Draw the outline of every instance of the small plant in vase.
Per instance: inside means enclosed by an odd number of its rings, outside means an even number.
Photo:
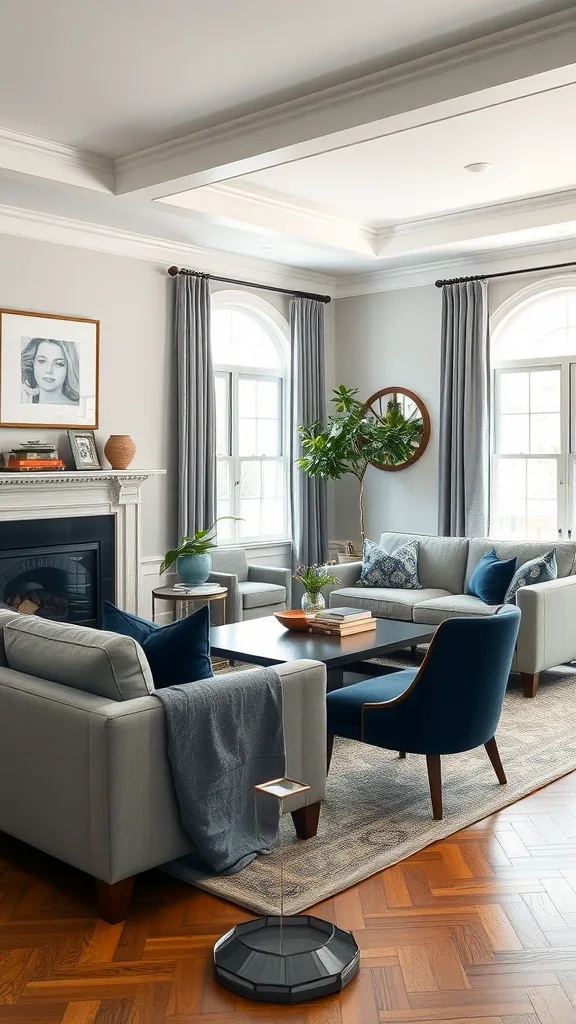
[[[197,586],[206,581],[211,571],[211,557],[209,553],[211,549],[216,547],[214,531],[217,523],[224,519],[235,519],[239,517],[223,516],[216,519],[208,529],[199,530],[192,536],[185,536],[177,549],[172,549],[167,552],[160,568],[160,574],[164,573],[175,563],[178,574],[183,583],[189,586]]]
[[[304,594],[301,600],[301,607],[307,614],[314,615],[325,608],[325,601],[322,591],[324,587],[340,583],[340,578],[328,572],[329,566],[335,564],[331,562],[323,564],[315,564],[311,566],[298,566],[293,578],[302,584],[304,590]]]

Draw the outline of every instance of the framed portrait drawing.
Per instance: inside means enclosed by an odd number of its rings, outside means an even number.
[[[90,430],[74,429],[69,429],[68,434],[73,458],[76,470],[97,470],[101,469],[98,453],[96,445],[94,432]]]
[[[0,309],[0,426],[18,427],[73,428],[97,429],[98,424],[99,342],[99,320]]]

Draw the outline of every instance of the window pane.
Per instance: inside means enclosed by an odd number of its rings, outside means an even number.
[[[529,415],[502,415],[499,417],[498,430],[498,451],[502,454],[529,453]]]
[[[257,438],[257,454],[263,456],[275,456],[280,454],[279,447],[278,424],[277,420],[270,420],[258,419]]]
[[[518,373],[502,373],[499,377],[498,383],[499,387],[499,403],[500,413],[510,414],[515,413],[529,413],[529,372],[520,372]]]
[[[524,501],[526,494],[526,459],[503,459],[496,462],[497,474],[496,481],[497,493],[500,500],[505,503],[516,500]]]
[[[257,381],[241,377],[238,381],[238,393],[239,417],[253,417],[257,415]]]
[[[232,520],[224,520],[218,523],[217,530],[217,543],[222,544],[232,539],[232,530],[233,524]],[[217,506],[217,513],[218,517],[231,515],[231,506],[230,501],[218,499]]]
[[[262,500],[262,536],[279,536],[284,534],[283,513],[283,503],[281,498],[271,498]]]
[[[527,461],[527,488],[526,492],[529,499],[543,500],[556,500],[557,488],[557,461],[554,459],[535,459]]]
[[[278,419],[279,415],[279,387],[277,381],[266,381],[260,380],[258,383],[258,416],[262,417]]]
[[[216,455],[229,455],[229,377],[217,375],[215,379],[216,409]]]
[[[240,485],[241,491],[241,498],[259,498],[261,494],[261,474],[259,461],[244,461],[241,465],[241,481]]]
[[[256,433],[257,420],[253,419],[240,419],[238,427],[238,454],[241,456],[252,456],[257,454]]]
[[[526,469],[527,459],[495,459],[494,476],[495,498],[491,526],[491,536],[498,537],[516,539],[524,538],[526,534]]]
[[[534,539],[551,540],[555,538],[557,533],[557,508],[556,501],[535,501],[529,500],[527,503],[527,531],[526,535],[528,539]]]
[[[551,453],[560,453],[560,415],[555,413],[534,414],[530,418],[530,450],[532,454]]]
[[[561,375],[560,370],[530,372],[530,409],[531,413],[544,412],[560,412],[561,391],[560,387]]]
[[[217,462],[217,491],[218,501],[223,500],[228,500],[230,497],[230,466],[228,462],[220,458]]]
[[[261,535],[260,524],[260,499],[242,499],[240,503],[240,516],[243,518],[240,524],[240,532],[242,537],[257,537]]]
[[[283,494],[283,468],[282,463],[278,462],[267,461],[262,463],[262,493],[264,498],[281,497]]]
[[[267,318],[263,315],[254,314],[248,311],[235,308],[217,308],[212,309],[211,322],[211,344],[214,364],[225,366],[242,366],[272,369],[281,368],[280,349],[273,339],[274,325],[269,320],[270,328],[266,327]]]

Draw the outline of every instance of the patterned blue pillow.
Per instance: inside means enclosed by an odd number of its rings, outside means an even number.
[[[556,548],[521,565],[516,571],[505,594],[504,603],[515,603],[517,590],[524,586],[532,585],[557,579],[558,574],[557,565]]]
[[[360,578],[356,586],[361,587],[373,587],[395,589],[422,589],[418,577],[418,540],[411,541],[400,547],[391,555],[373,541],[365,539],[363,549],[363,564]]]

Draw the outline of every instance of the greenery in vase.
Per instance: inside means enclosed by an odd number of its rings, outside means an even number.
[[[293,578],[302,584],[305,592],[311,600],[316,601],[323,588],[329,585],[336,585],[340,583],[340,579],[336,576],[327,572],[327,568],[335,563],[332,562],[323,564],[315,564],[311,566],[298,566]]]
[[[422,437],[423,425],[421,418],[413,420],[405,418],[399,401],[390,398],[384,416],[379,416],[357,399],[358,390],[339,385],[334,391],[335,414],[330,415],[323,426],[318,420],[307,426],[298,426],[303,455],[296,464],[310,476],[325,479],[338,480],[349,473],[358,479],[360,487],[359,499],[360,525],[362,541],[365,537],[364,506],[364,478],[368,465],[372,462],[391,465],[400,465],[412,456]]]
[[[237,519],[240,517],[228,516],[221,516],[216,519],[211,526],[207,529],[196,531],[193,536],[183,537],[180,546],[176,549],[172,549],[167,552],[160,568],[160,575],[171,567],[179,556],[184,555],[199,555],[207,553],[209,550],[216,547],[214,531],[217,523],[224,519]]]

